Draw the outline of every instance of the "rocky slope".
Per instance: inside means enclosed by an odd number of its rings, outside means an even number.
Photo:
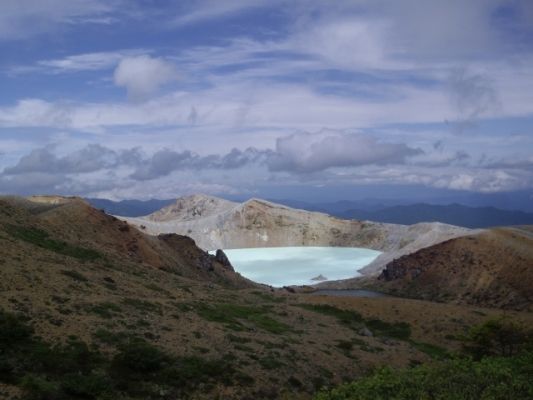
[[[322,246],[365,247],[385,252],[363,271],[369,275],[378,274],[383,266],[394,258],[445,240],[470,233],[470,230],[440,223],[425,223],[409,226],[340,219],[322,213],[300,210],[258,199],[252,199],[241,204],[202,195],[196,195],[178,199],[176,203],[148,216],[136,218],[119,217],[138,227],[145,232],[155,234],[172,232],[192,237],[200,247],[206,249],[293,246]]]
[[[501,314],[499,310],[484,310],[412,300],[388,298],[377,299],[333,298],[266,290],[236,275],[222,257],[210,257],[188,238],[175,235],[151,236],[74,198],[37,198],[38,202],[17,198],[0,198],[0,353],[3,357],[0,378],[0,398],[10,399],[31,398],[80,399],[113,398],[144,399],[150,398],[245,399],[309,398],[320,388],[353,379],[378,366],[404,366],[414,362],[428,362],[436,345],[452,350],[460,346],[452,337],[462,334],[468,327]],[[507,313],[523,323],[533,323],[532,313]]]
[[[413,253],[399,258],[387,264],[380,276],[380,289],[410,297],[431,300],[525,310],[533,310],[533,226],[491,229],[477,234],[453,239],[425,248]]]

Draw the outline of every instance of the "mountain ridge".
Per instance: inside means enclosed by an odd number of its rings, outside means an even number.
[[[219,208],[219,212],[197,213],[191,217],[171,212],[172,205],[148,216],[132,218],[119,217],[150,234],[175,233],[187,235],[193,238],[199,246],[206,250],[255,247],[316,246],[364,247],[385,252],[373,262],[371,267],[364,269],[364,273],[372,275],[380,273],[380,268],[390,261],[388,257],[392,254],[396,257],[449,238],[469,234],[471,230],[439,223],[424,223],[411,226],[377,223],[367,221],[345,220],[319,212],[294,209],[262,199],[251,199],[242,203],[224,203],[227,207]],[[204,204],[214,199],[209,196],[204,197],[197,195],[176,200],[176,204],[188,204],[191,209],[195,209],[197,204]],[[167,219],[154,221],[154,215],[167,215]]]
[[[398,201],[387,200],[341,201],[329,203],[312,203],[287,199],[265,199],[265,201],[293,208],[324,213],[344,219],[355,219],[379,222],[411,225],[421,222],[440,222],[472,229],[529,224],[533,224],[533,212],[516,209],[499,208],[494,206],[475,206],[453,202],[443,204],[424,202],[410,203],[404,200]],[[97,208],[103,209],[110,214],[128,217],[142,217],[155,212],[166,206],[175,203],[177,199],[163,200],[125,200],[118,202],[105,199],[86,198],[88,202]],[[240,203],[236,201],[224,199],[229,202]]]

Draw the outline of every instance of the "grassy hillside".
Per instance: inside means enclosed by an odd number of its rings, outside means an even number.
[[[77,199],[39,199],[38,203],[15,198],[2,198],[0,204],[0,399],[130,399],[211,398],[240,399],[310,398],[321,388],[334,386],[364,375],[371,369],[386,365],[396,368],[431,361],[459,348],[458,337],[483,320],[500,315],[500,311],[398,299],[336,299],[270,290],[247,281],[196,247],[191,239],[175,235],[149,236]],[[518,321],[533,323],[530,313],[508,313]]]

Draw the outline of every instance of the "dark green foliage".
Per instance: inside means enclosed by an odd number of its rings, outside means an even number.
[[[480,399],[491,400],[531,400],[533,396],[533,353],[526,353],[510,358],[495,358],[489,357],[479,361],[474,361],[470,359],[458,359],[444,362],[436,365],[420,366],[411,369],[395,370],[387,368],[379,370],[368,377],[339,387],[329,392],[322,392],[316,396],[314,400],[401,400],[424,399],[457,400],[476,400]]]
[[[521,350],[525,348],[533,349],[533,329],[527,329],[523,326],[506,318],[501,318],[497,319],[491,319],[480,325],[473,327],[463,339],[463,350],[477,359],[488,355],[509,356],[515,355]]]
[[[336,347],[337,347],[345,352],[349,353],[353,348],[353,343],[350,341],[343,340],[339,340],[336,345]]]
[[[208,360],[197,357],[185,357],[177,358],[169,356],[154,346],[140,340],[135,340],[121,347],[119,352],[112,361],[111,370],[111,375],[119,390],[126,391],[132,396],[144,398],[159,392],[162,387],[167,388],[170,393],[183,394],[201,384],[212,384],[218,382],[230,385],[238,375],[233,366],[227,360]]]
[[[94,250],[72,245],[62,241],[51,239],[46,231],[37,228],[19,227],[21,226],[9,225],[6,230],[14,237],[39,247],[45,249],[64,255],[78,259],[82,261],[93,261],[102,258],[102,255],[98,252]]]
[[[336,307],[330,305],[322,304],[298,304],[299,307],[312,311],[334,317],[344,324],[349,325],[362,322],[363,320],[362,316],[358,313],[354,311],[340,309]]]
[[[266,356],[259,359],[259,364],[265,369],[270,370],[278,368],[279,368],[285,365],[280,360],[280,359],[279,355],[274,353],[270,353],[266,355]]]
[[[127,298],[123,300],[124,304],[134,308],[139,311],[150,313],[156,313],[160,315],[162,314],[162,308],[160,304],[151,302],[146,300],[143,300],[135,298]]]
[[[280,296],[275,296],[269,293],[262,291],[253,291],[252,293],[260,299],[266,302],[281,303],[286,302],[287,298]]]
[[[0,382],[16,385],[25,390],[24,399],[35,400],[72,400],[83,399],[88,400],[121,398],[136,399],[148,399],[163,398],[186,398],[188,393],[202,384],[205,390],[217,383],[229,384],[252,384],[253,380],[232,366],[233,359],[225,358],[208,360],[197,357],[175,357],[142,340],[100,330],[94,335],[107,342],[117,344],[119,352],[111,359],[90,347],[75,338],[71,338],[64,344],[51,345],[33,335],[33,331],[24,318],[0,311]]]
[[[140,340],[135,340],[125,345],[120,347],[120,353],[116,355],[113,361],[113,368],[128,372],[132,374],[136,373],[147,374],[159,371],[171,361],[170,357],[169,357],[156,347],[151,345],[144,341]]]
[[[395,323],[390,323],[376,319],[365,320],[358,312],[350,310],[344,310],[330,305],[320,304],[298,304],[299,307],[312,311],[331,316],[336,318],[342,323],[355,330],[360,329],[364,324],[375,334],[379,336],[384,336],[404,340],[408,340],[411,334],[411,329],[408,323],[403,322]]]
[[[263,308],[226,303],[209,305],[203,304],[199,304],[196,308],[198,315],[207,320],[226,324],[230,329],[237,330],[244,330],[243,322],[247,322],[251,323],[260,329],[276,334],[280,334],[289,331],[290,327],[266,315],[267,309]]]
[[[5,350],[12,345],[27,341],[33,335],[33,329],[25,323],[27,322],[23,317],[8,313],[0,312],[0,350],[4,351]]]
[[[398,339],[403,340],[408,340],[411,334],[411,329],[409,324],[404,322],[394,323],[390,323],[376,319],[374,319],[365,321],[366,326],[371,330],[378,336],[384,336]]]
[[[420,351],[425,353],[434,359],[441,360],[446,359],[450,357],[450,353],[445,349],[439,346],[434,345],[429,343],[418,342],[411,340],[410,343],[416,348]]]
[[[133,336],[132,334],[123,332],[112,332],[105,329],[99,329],[92,335],[101,342],[110,345],[119,345],[132,338]]]

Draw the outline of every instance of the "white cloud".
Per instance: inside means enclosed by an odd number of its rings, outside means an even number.
[[[108,13],[112,11],[115,1],[91,0],[2,0],[0,3],[0,40],[6,40],[21,39],[54,29],[58,25],[76,22],[83,22],[83,18],[89,18],[88,23],[100,23],[94,17],[103,17]]]
[[[226,0],[222,1],[214,0],[202,0],[194,2],[191,8],[181,11],[179,16],[175,18],[171,21],[171,25],[177,27],[196,23],[229,16],[234,15],[247,10],[267,4],[272,4],[274,1],[260,0]]]
[[[163,85],[173,81],[178,78],[177,70],[173,64],[162,59],[146,56],[128,57],[121,60],[114,73],[114,81],[116,85],[127,88],[128,96],[134,99],[143,99],[150,95]]]
[[[269,160],[269,167],[274,171],[312,172],[324,170],[331,167],[348,167],[369,164],[390,164],[403,163],[406,158],[421,153],[421,150],[408,147],[404,144],[380,142],[374,138],[358,134],[349,134],[337,131],[325,130],[315,133],[298,133],[277,139],[274,156]]]
[[[27,67],[29,73],[38,70],[55,73],[66,72],[93,71],[111,68],[115,67],[121,60],[127,57],[139,56],[148,52],[147,50],[139,49],[131,49],[129,50],[121,50],[109,52],[98,52],[73,55],[58,59],[42,60],[38,62],[36,67]]]

